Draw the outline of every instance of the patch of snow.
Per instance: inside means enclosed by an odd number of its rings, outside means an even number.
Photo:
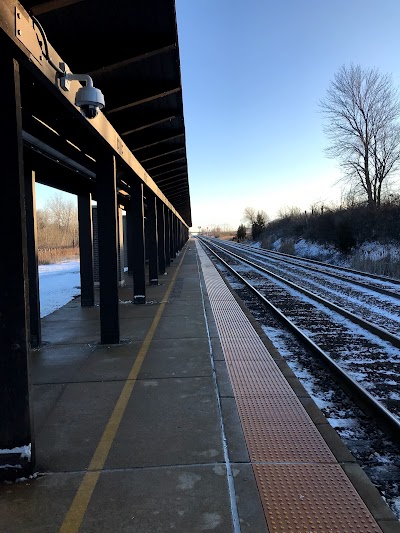
[[[302,239],[297,242],[294,245],[296,255],[303,257],[325,261],[330,263],[339,264],[343,266],[349,266],[343,258],[342,254],[331,245],[327,244],[323,245],[313,242]]]
[[[28,444],[30,445],[26,445],[19,447],[15,447],[11,449],[0,449],[0,455],[2,454],[6,455],[7,454],[20,454],[20,458],[27,458],[29,462],[31,459],[31,443]]]
[[[72,260],[74,261],[65,261],[61,263],[48,265],[39,265],[39,272],[40,306],[40,314],[42,318],[65,305],[75,297],[80,295],[80,261]]]

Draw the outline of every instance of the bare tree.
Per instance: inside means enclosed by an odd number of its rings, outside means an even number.
[[[263,210],[256,211],[253,207],[246,207],[243,214],[242,221],[248,224],[249,227],[252,227],[254,223],[256,223],[258,218],[258,221],[262,220],[264,225],[266,225],[269,220],[267,213]]]
[[[303,212],[299,207],[293,206],[282,206],[278,211],[278,218],[282,219],[287,218],[292,218],[299,217]]]
[[[377,69],[364,69],[360,66],[351,65],[350,67],[342,66],[335,76],[327,92],[327,96],[320,104],[326,120],[325,131],[329,140],[329,145],[326,151],[328,156],[339,160],[344,173],[343,179],[352,185],[353,189],[365,196],[370,208],[380,207],[382,184],[398,168],[400,159],[400,132],[397,120],[400,114],[399,100],[389,75],[381,75]]]
[[[43,209],[37,210],[38,232],[38,244],[39,248],[58,248],[66,246],[70,246],[75,247],[78,243],[78,223],[77,208],[73,201],[64,199],[61,195],[55,194],[47,201]]]
[[[46,208],[48,209],[52,223],[56,225],[59,229],[63,229],[68,230],[75,216],[77,210],[75,204],[70,200],[66,200],[59,194],[55,194],[46,202]]]
[[[256,219],[256,211],[253,207],[249,207],[249,206],[244,209],[243,216],[242,220],[248,224],[250,226],[253,224]]]

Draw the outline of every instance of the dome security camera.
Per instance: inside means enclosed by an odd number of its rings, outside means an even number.
[[[105,101],[103,93],[98,89],[93,86],[93,80],[89,75],[83,74],[73,74],[68,71],[68,67],[64,63],[60,64],[63,72],[60,78],[60,86],[65,91],[69,91],[71,81],[79,81],[85,83],[85,86],[80,87],[77,92],[75,98],[75,105],[80,108],[82,115],[89,119],[95,118],[98,114],[99,110],[103,109],[105,105]]]
[[[99,111],[104,107],[105,103],[104,96],[100,90],[92,86],[85,85],[87,86],[82,87],[77,91],[75,99],[75,105],[80,108],[82,114],[87,118],[92,119],[96,117]]]

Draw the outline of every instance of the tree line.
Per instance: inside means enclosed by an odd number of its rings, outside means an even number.
[[[324,215],[324,206],[312,206],[311,215],[321,215],[312,219],[323,225],[328,221],[332,222],[333,212],[338,214],[336,226],[338,233],[337,241],[344,252],[348,251],[358,239],[351,232],[352,218],[348,212],[357,213],[356,220],[365,220],[364,227],[368,229],[371,238],[377,235],[376,225],[384,226],[383,221],[390,214],[391,219],[400,204],[399,194],[393,191],[391,181],[400,167],[400,103],[398,91],[394,86],[390,75],[380,73],[378,69],[365,68],[354,64],[340,67],[329,86],[325,98],[319,103],[324,120],[324,130],[328,141],[326,151],[327,156],[338,161],[343,174],[341,180],[346,187],[342,206],[328,210]],[[244,212],[243,220],[251,230],[252,239],[257,240],[265,230],[268,220],[266,213],[247,207]],[[279,221],[291,219],[297,221],[297,229],[309,227],[310,216],[292,207],[292,212],[288,215],[284,213],[279,214],[275,225],[279,227]],[[247,236],[246,224],[240,224],[237,231],[237,239],[242,240]],[[313,235],[322,236],[314,227]],[[360,229],[359,234],[366,235]],[[366,209],[366,216],[362,215]],[[376,213],[383,210],[381,214]]]
[[[73,201],[67,200],[57,193],[46,202],[43,208],[37,210],[36,214],[37,218],[37,241],[39,251],[51,249],[74,248],[79,246],[78,216],[77,207]]]
[[[384,186],[399,168],[400,158],[400,105],[398,91],[394,86],[390,75],[380,73],[378,69],[363,68],[359,65],[341,66],[328,88],[326,96],[319,104],[324,117],[324,129],[328,139],[327,156],[339,161],[343,174],[342,180],[349,186],[350,193],[359,201],[365,201],[371,211],[379,209],[383,200]],[[386,194],[391,188],[387,187]]]

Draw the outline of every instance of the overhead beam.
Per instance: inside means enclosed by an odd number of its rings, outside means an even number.
[[[137,62],[146,60],[158,55],[160,55],[168,52],[177,49],[176,43],[174,43],[169,45],[149,51],[125,60],[111,64],[89,72],[89,75],[93,77],[103,74],[107,74],[113,71],[118,69],[123,68]],[[82,1],[80,0],[74,0],[77,1]]]
[[[188,177],[187,176],[187,172],[181,172],[179,173],[174,175],[167,178],[161,179],[163,180],[158,180],[157,183],[158,185],[172,180],[177,177],[184,176]]]
[[[185,149],[185,146],[182,146],[182,147],[172,150],[166,152],[141,160],[142,163],[163,157],[168,155]]]
[[[128,109],[163,98],[170,95],[182,91],[180,86],[169,90],[150,95],[151,96],[144,97],[113,108],[108,108],[105,112],[106,115],[108,115]]]
[[[150,128],[165,122],[173,120],[173,119],[177,117],[175,115],[171,115],[169,116],[156,121],[144,124],[141,126],[125,131],[121,133],[121,136],[125,136],[145,129]]]
[[[95,176],[95,164],[94,160],[89,158],[80,148],[38,119],[29,114],[23,114],[23,123],[24,131],[23,136],[26,143],[30,142],[36,145],[36,148],[41,148],[45,149],[50,153],[54,153],[56,158],[62,161],[70,161],[71,165],[94,178]]]
[[[153,167],[149,167],[147,170],[149,171],[165,166],[175,163],[185,160],[186,160],[186,157],[180,157],[182,158],[175,159],[168,162],[157,165]]]
[[[34,15],[41,15],[53,11],[84,1],[85,0],[52,0],[47,2],[34,6],[32,6],[31,9]]]
[[[187,164],[186,164],[169,170],[160,172],[156,174],[152,173],[152,175],[153,179],[159,176],[163,176],[167,174],[170,174],[174,172],[180,171],[186,168],[187,170]]]
[[[179,182],[173,183],[167,186],[164,190],[166,195],[168,195],[174,190],[178,188],[182,189],[186,184],[185,181],[181,181]]]
[[[172,184],[168,186],[165,190],[166,195],[170,196],[173,191],[177,191],[181,193],[185,192],[190,188],[186,185],[181,183],[176,183],[178,184]]]
[[[130,150],[133,152],[136,152],[141,150],[155,145],[173,140],[177,138],[184,137],[185,134],[183,133],[168,137],[166,137],[158,140],[158,141],[139,147]]]
[[[179,196],[179,197],[183,195],[188,191],[188,186],[187,188],[181,189],[180,190],[176,192],[172,192],[168,194],[168,197],[171,198],[175,198]]]
[[[30,149],[24,146],[24,161],[30,164],[36,173],[36,181],[41,184],[49,186],[73,194],[77,194],[90,192],[94,187],[94,183],[88,179],[82,179],[82,175],[75,171],[71,168],[57,162],[53,159],[48,157],[44,154]]]

